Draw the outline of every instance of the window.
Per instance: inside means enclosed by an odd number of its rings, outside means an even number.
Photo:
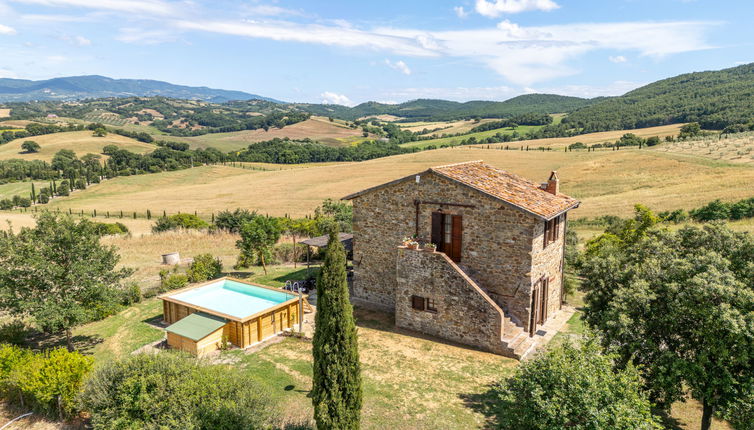
[[[435,300],[433,299],[427,298],[426,301],[426,309],[428,312],[432,312],[436,313],[437,311],[435,304]]]
[[[413,309],[422,311],[425,310],[425,300],[423,297],[417,296],[412,296],[412,307]]]
[[[543,246],[546,247],[550,244],[558,240],[560,228],[561,216],[559,216],[545,222],[544,229],[543,242]]]
[[[434,299],[417,296],[411,296],[412,308],[415,310],[424,311],[432,313],[437,313],[436,305]]]

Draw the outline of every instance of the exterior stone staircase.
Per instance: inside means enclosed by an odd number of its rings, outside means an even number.
[[[562,330],[567,322],[575,312],[574,308],[565,306],[542,325],[538,326],[534,336],[530,336],[519,321],[511,316],[504,305],[495,300],[503,311],[504,331],[501,341],[504,343],[507,351],[506,355],[519,360],[524,360],[533,356],[540,348],[548,343],[558,332]],[[493,296],[490,292],[475,280],[467,267],[457,263],[456,267],[461,271],[471,280],[486,294],[491,297]]]
[[[513,329],[506,333],[502,340],[506,344],[510,351],[511,356],[520,360],[524,360],[533,356],[539,351],[541,347],[547,344],[559,331],[563,330],[568,321],[575,313],[575,309],[569,306],[564,306],[555,315],[550,318],[542,325],[538,325],[534,336],[530,336],[528,332],[517,326]]]

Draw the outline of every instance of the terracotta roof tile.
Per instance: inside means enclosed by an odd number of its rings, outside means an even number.
[[[491,166],[481,161],[467,162],[434,167],[428,170],[471,187],[491,196],[504,201],[541,217],[549,219],[569,209],[577,207],[579,202],[575,199],[563,194],[554,195],[540,188],[541,186],[522,177]]]

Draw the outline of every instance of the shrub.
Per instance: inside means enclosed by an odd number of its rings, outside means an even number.
[[[722,201],[717,199],[702,207],[690,211],[689,215],[696,221],[702,221],[725,220],[730,218],[731,212],[731,205]]]
[[[129,306],[140,302],[142,298],[141,287],[136,283],[131,283],[123,292],[123,301],[122,299],[124,305]]]
[[[167,276],[162,279],[160,290],[161,293],[164,292],[185,287],[188,283],[188,277],[184,274],[173,274]]]
[[[0,348],[0,385],[6,399],[18,401],[22,405],[29,403],[35,410],[48,413],[56,413],[60,418],[71,417],[76,410],[75,405],[75,400],[84,379],[92,367],[93,359],[76,352],[70,352],[62,348],[58,348],[42,354],[37,354],[21,348],[3,344]]]
[[[292,263],[294,259],[294,247],[292,243],[280,243],[275,246],[273,252],[273,259],[279,261],[288,263]],[[306,262],[306,250],[307,246],[299,243],[295,245],[297,250],[296,255],[296,262]]]
[[[190,266],[187,273],[188,280],[192,282],[200,282],[212,279],[218,278],[222,272],[222,263],[220,259],[212,256],[210,253],[195,256]]]
[[[202,364],[195,359],[172,353],[164,353],[155,355],[140,354],[117,361],[110,362],[97,369],[88,380],[80,396],[81,403],[90,414],[93,426],[99,429],[149,428],[216,429],[269,428],[275,420],[268,395],[257,382],[246,373],[231,368]]]
[[[641,381],[639,372],[630,364],[626,369],[614,371],[614,357],[604,354],[596,339],[586,339],[579,348],[568,343],[548,351],[532,360],[521,364],[514,375],[495,387],[492,393],[496,398],[493,408],[499,420],[499,428],[508,429],[644,429],[654,429],[661,428],[656,418],[651,414],[651,404],[640,390]]]
[[[152,229],[154,233],[178,229],[200,229],[207,228],[208,224],[203,220],[197,216],[192,214],[177,214],[175,215],[159,217]]]
[[[258,216],[256,212],[252,212],[245,209],[235,209],[234,211],[224,210],[217,214],[214,223],[217,228],[223,230],[233,233],[239,233],[242,225],[253,220],[257,216]]]
[[[19,346],[26,344],[26,339],[29,333],[29,327],[23,322],[19,320],[7,322],[0,326],[0,343],[5,343]]]
[[[119,222],[113,223],[102,223],[98,222],[94,223],[95,229],[99,235],[103,236],[108,235],[125,234],[129,233],[129,229],[123,224]]]

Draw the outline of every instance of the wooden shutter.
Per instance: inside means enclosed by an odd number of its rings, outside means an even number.
[[[536,325],[538,320],[537,315],[538,305],[537,307],[538,300],[537,295],[538,297],[538,288],[535,287],[532,291],[530,315],[529,333],[530,337],[533,337],[536,331]]]
[[[547,318],[547,308],[549,292],[549,281],[546,277],[541,280],[541,295],[540,302],[539,323],[543,325]]]
[[[462,238],[463,231],[462,216],[460,215],[452,215],[452,234],[451,238],[452,242],[451,249],[449,256],[453,261],[457,262],[461,262]]]
[[[431,222],[431,243],[433,243],[437,246],[437,250],[442,252],[443,251],[442,247],[443,243],[442,228],[443,214],[440,212],[433,212]]]
[[[415,296],[412,296],[412,308],[417,310],[421,310],[421,311],[425,310],[425,300],[423,297],[417,296],[413,295]]]
[[[550,224],[549,221],[545,221],[544,224],[543,244],[543,248],[547,247],[549,243],[550,227],[549,229]]]

